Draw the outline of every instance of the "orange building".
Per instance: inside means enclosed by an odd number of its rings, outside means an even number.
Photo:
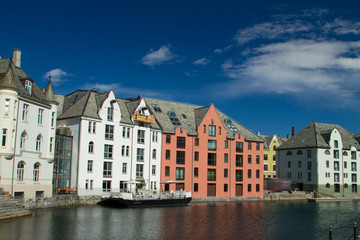
[[[175,180],[177,184],[165,184],[163,190],[180,190],[191,191],[193,197],[263,197],[263,139],[258,136],[217,109],[212,105],[205,107],[160,100],[145,98],[147,106],[155,118],[162,131],[161,182]]]

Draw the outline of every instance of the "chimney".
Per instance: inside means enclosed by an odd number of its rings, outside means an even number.
[[[21,62],[21,53],[22,51],[18,49],[13,49],[13,56],[12,60],[15,65],[15,66],[20,68]]]
[[[295,127],[293,125],[292,130],[292,138],[295,134]]]
[[[287,134],[287,138],[290,138],[290,134]]]

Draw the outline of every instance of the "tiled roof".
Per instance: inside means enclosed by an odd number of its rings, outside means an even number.
[[[333,124],[316,122],[313,122],[296,134],[291,138],[280,146],[278,150],[292,149],[297,148],[330,148],[329,142],[330,136],[331,131],[335,128],[338,130],[341,136],[343,145],[343,149],[350,150],[351,146],[355,146],[357,150],[360,150],[360,145],[358,140],[355,134],[351,132],[337,124]]]

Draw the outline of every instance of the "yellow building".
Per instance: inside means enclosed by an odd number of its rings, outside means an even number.
[[[282,138],[278,135],[276,134],[272,136],[261,136],[264,140],[264,178],[273,178],[277,177],[276,172],[276,148],[280,146],[281,144],[287,140],[287,138]]]

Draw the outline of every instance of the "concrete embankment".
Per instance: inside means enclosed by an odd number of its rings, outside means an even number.
[[[32,215],[31,214],[31,212],[27,209],[26,209],[17,201],[12,198],[8,195],[0,195],[0,220],[5,220],[13,218],[28,216]]]

